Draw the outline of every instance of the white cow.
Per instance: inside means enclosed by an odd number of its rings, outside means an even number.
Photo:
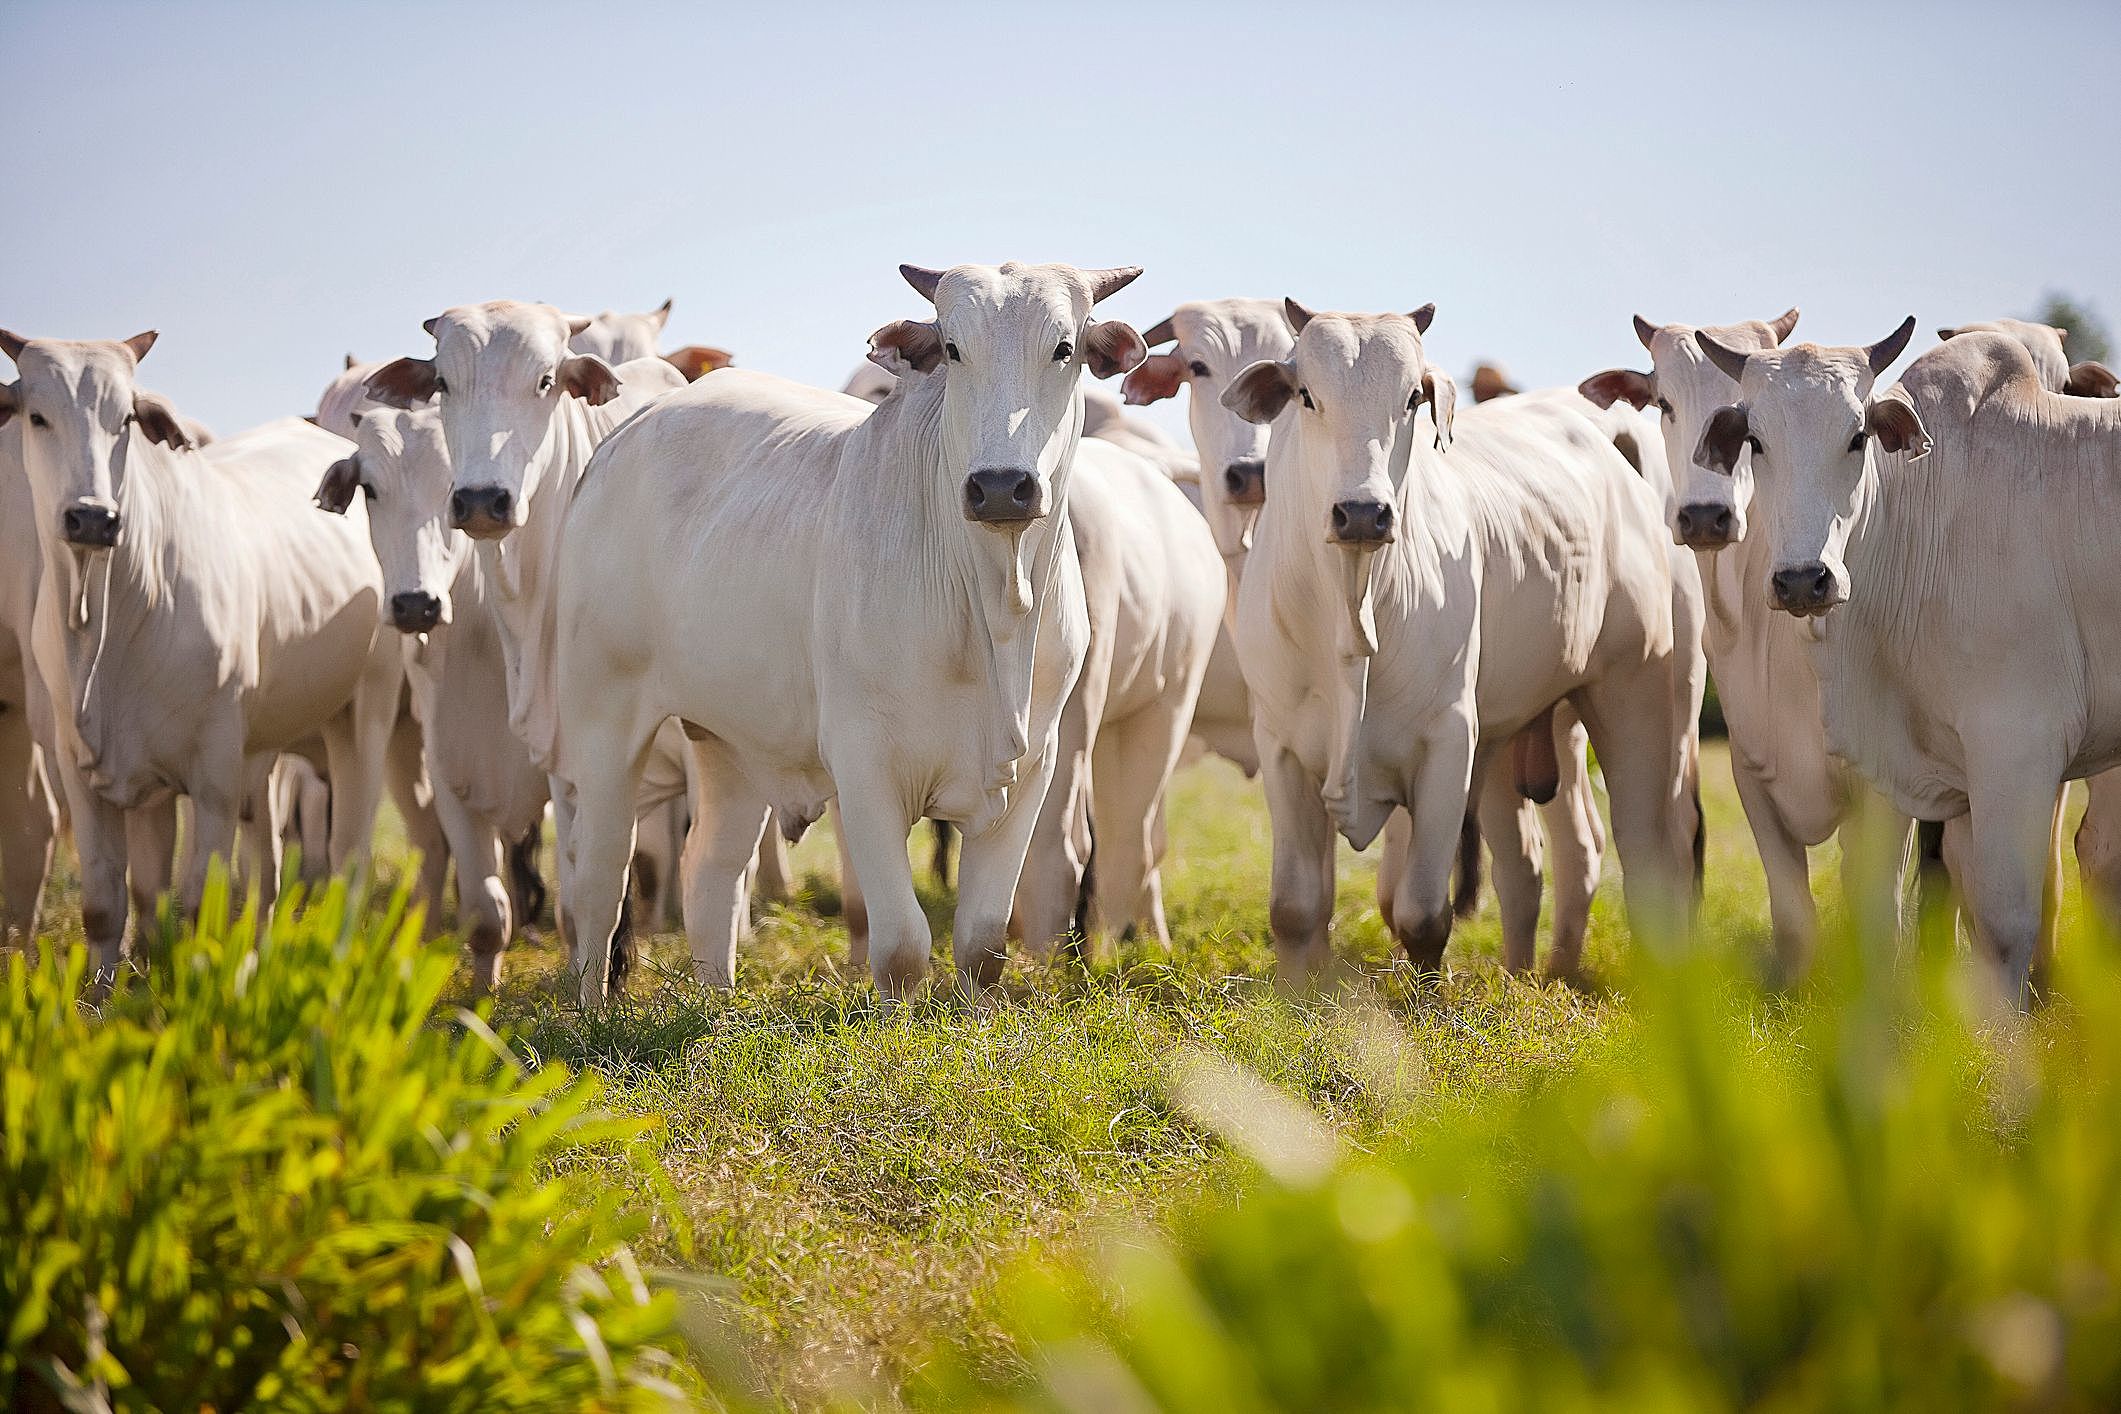
[[[371,374],[366,384],[370,397],[408,411],[437,398],[452,479],[446,505],[448,524],[479,541],[477,555],[493,609],[505,664],[509,726],[549,771],[545,750],[554,704],[534,679],[551,652],[558,536],[568,502],[596,446],[637,410],[684,383],[683,375],[661,359],[643,358],[612,367],[593,355],[570,354],[567,344],[575,331],[567,317],[547,305],[499,301],[453,308],[423,325],[437,342],[434,359],[400,358]],[[573,941],[569,799],[553,782],[562,934]],[[630,939],[615,939],[612,968],[624,969]]]
[[[1828,746],[1916,819],[1967,822],[1956,883],[2006,991],[2023,1002],[2041,952],[2057,793],[2063,782],[2121,766],[2121,589],[2114,580],[2114,499],[2121,494],[2121,402],[2071,397],[2042,387],[2038,362],[2018,339],[1989,331],[1958,336],[1919,358],[1897,385],[1874,393],[1875,381],[1908,344],[1914,320],[1870,347],[1746,350],[1698,335],[1703,353],[1737,384],[1738,400],[1710,417],[1695,457],[1712,470],[1736,470],[1742,448],[1752,453],[1758,531],[1770,552],[1763,575],[1744,587],[1806,623],[1820,681]]]
[[[596,316],[567,315],[570,331],[569,348],[574,354],[594,356],[615,367],[621,363],[658,356],[658,341],[671,313],[673,302],[667,298],[658,308],[645,313],[626,314],[608,310]]]
[[[1694,727],[1681,706],[1690,653],[1674,640],[1672,579],[1653,493],[1590,418],[1553,399],[1505,399],[1456,415],[1453,383],[1426,363],[1421,337],[1433,315],[1313,315],[1292,301],[1285,309],[1297,342],[1287,358],[1254,363],[1228,382],[1221,401],[1252,422],[1274,426],[1266,501],[1239,591],[1237,645],[1250,687],[1275,838],[1270,921],[1285,971],[1323,965],[1333,901],[1333,829],[1365,848],[1398,808],[1412,816],[1412,846],[1392,898],[1392,928],[1418,967],[1438,967],[1452,924],[1449,878],[1471,797],[1490,839],[1511,839],[1521,823],[1514,781],[1488,767],[1510,740],[1565,699],[1577,710],[1602,761],[1637,932],[1668,937],[1680,927],[1698,816],[1690,796]],[[1521,849],[1498,849],[1496,886],[1506,919],[1525,916],[1517,897],[1538,887]]]
[[[22,376],[4,405],[24,418],[23,445],[44,557],[33,652],[55,707],[59,764],[82,862],[85,924],[101,972],[116,966],[125,934],[126,811],[181,792],[191,797],[196,838],[183,901],[196,909],[210,856],[230,854],[246,799],[266,800],[273,757],[313,733],[322,733],[339,787],[330,844],[335,870],[364,862],[398,690],[396,648],[377,634],[379,584],[359,526],[315,513],[307,493],[345,442],[295,418],[193,451],[167,404],[135,388],[134,367],[155,341],[151,332],[120,343],[31,340],[0,334]],[[252,879],[269,903],[277,886],[278,834],[263,820]]]
[[[1026,859],[1017,898],[1017,920],[1026,944],[1043,957],[1070,932],[1095,838],[1092,924],[1120,933],[1142,924],[1159,943],[1169,944],[1158,869],[1164,849],[1163,795],[1185,745],[1211,652],[1222,629],[1225,579],[1215,545],[1203,521],[1160,467],[1113,441],[1086,436],[1076,449],[1067,514],[1082,574],[1090,636],[1087,658],[1061,717],[1058,763]]]
[[[613,437],[596,459],[567,517],[560,585],[555,761],[577,792],[581,939],[601,940],[616,921],[631,828],[624,806],[654,725],[673,714],[688,723],[697,781],[693,834],[707,867],[688,874],[687,919],[715,915],[711,936],[691,929],[696,973],[712,986],[731,983],[745,867],[770,812],[801,828],[836,797],[869,917],[871,972],[887,996],[903,996],[927,971],[930,932],[913,889],[904,841],[915,818],[950,818],[964,829],[954,954],[964,984],[984,988],[997,977],[1019,872],[1055,760],[1060,713],[1088,648],[1081,573],[1067,523],[1067,498],[1082,420],[1079,369],[1114,375],[1140,361],[1139,334],[1090,310],[1138,273],[1010,264],[903,273],[936,306],[934,322],[897,321],[872,336],[873,355],[910,385],[880,406],[739,369],[720,372],[661,402]],[[602,993],[593,942],[576,958],[587,997]]]
[[[1295,343],[1283,304],[1249,298],[1183,303],[1144,336],[1151,345],[1172,343],[1171,352],[1154,353],[1124,381],[1125,399],[1134,405],[1161,401],[1190,386],[1188,418],[1203,469],[1197,492],[1228,572],[1232,618],[1255,523],[1265,500],[1270,427],[1248,422],[1223,405],[1219,394],[1237,374],[1254,362],[1287,358]],[[1597,886],[1605,841],[1585,754],[1585,735],[1565,704],[1551,721],[1535,721],[1512,748],[1520,786],[1543,802],[1546,831],[1521,818],[1513,836],[1498,843],[1522,851],[1516,869],[1539,872],[1543,853],[1551,846],[1556,900],[1553,965],[1561,973],[1574,972]],[[1194,730],[1253,775],[1259,766],[1249,697],[1227,632],[1211,664]],[[1393,899],[1411,832],[1402,815],[1388,825],[1378,874],[1377,903],[1390,928],[1394,913]],[[1470,817],[1461,833],[1457,905],[1461,917],[1478,907],[1481,838]],[[1538,899],[1534,889],[1529,922],[1520,913],[1506,920],[1506,957],[1512,966],[1530,966]]]

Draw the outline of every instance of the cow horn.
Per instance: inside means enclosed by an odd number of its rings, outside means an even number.
[[[28,340],[7,330],[0,329],[0,352],[4,352],[10,360],[18,362]]]
[[[1638,313],[1632,316],[1634,328],[1639,340],[1646,349],[1652,349],[1652,342],[1658,327],[1652,324]]]
[[[433,337],[441,317],[438,315],[427,319],[422,322],[423,331]]]
[[[1779,346],[1793,330],[1799,320],[1799,309],[1793,306],[1782,315],[1770,322],[1768,326],[1774,337],[1774,343]]]
[[[1154,325],[1142,335],[1145,345],[1151,348],[1166,342],[1174,342],[1177,338],[1173,324],[1174,315]]]
[[[121,342],[128,351],[136,365],[144,358],[154,345],[158,336],[157,331],[147,330],[130,337]]]
[[[1697,330],[1696,335],[1697,342],[1712,364],[1735,382],[1741,380],[1748,356],[1745,352],[1731,349],[1719,344],[1706,330]]]
[[[1411,312],[1409,316],[1416,326],[1418,333],[1425,334],[1433,321],[1436,310],[1435,302],[1429,302]]]
[[[902,276],[913,289],[933,304],[943,271],[901,263],[899,270]]]
[[[1905,349],[1912,336],[1916,322],[1914,316],[1910,314],[1895,331],[1884,339],[1868,347],[1866,353],[1869,366],[1874,376],[1881,375],[1900,355]]]
[[[1292,298],[1284,297],[1284,315],[1293,332],[1300,334],[1313,316],[1312,312]]]
[[[1141,267],[1112,267],[1081,272],[1091,287],[1093,304],[1100,302],[1128,286],[1142,273]]]

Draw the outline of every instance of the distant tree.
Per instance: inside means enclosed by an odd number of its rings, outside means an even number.
[[[2063,292],[2053,291],[2045,296],[2033,320],[2067,330],[2066,351],[2071,363],[2086,360],[2108,361],[2112,346],[2105,324],[2090,306]]]

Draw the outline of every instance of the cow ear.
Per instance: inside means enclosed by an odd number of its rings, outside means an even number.
[[[1937,328],[1936,333],[1939,341],[1948,341],[1957,335],[1959,331],[1956,327],[1945,326]]]
[[[663,355],[664,360],[678,369],[689,382],[696,381],[704,374],[734,365],[733,355],[723,350],[709,346],[689,345]]]
[[[1727,475],[1734,474],[1739,456],[1751,435],[1747,408],[1742,403],[1723,407],[1713,414],[1705,427],[1694,455],[1695,461],[1699,464]]]
[[[1185,380],[1186,362],[1176,353],[1151,354],[1127,376],[1122,385],[1123,400],[1127,405],[1140,406],[1174,397]]]
[[[599,358],[588,355],[574,355],[562,361],[558,370],[558,384],[567,395],[580,398],[592,406],[600,406],[615,399],[621,391],[621,381],[613,370]]]
[[[335,514],[344,515],[348,510],[359,487],[359,469],[356,457],[350,456],[332,463],[325,472],[314,498],[314,503],[322,509]]]
[[[1248,422],[1268,425],[1280,414],[1297,389],[1295,373],[1288,365],[1270,360],[1251,364],[1223,391],[1221,404]]]
[[[1095,378],[1106,379],[1138,368],[1147,356],[1148,349],[1141,335],[1130,324],[1116,320],[1096,320],[1086,325],[1082,338],[1087,365]]]
[[[1429,406],[1435,430],[1435,446],[1438,451],[1447,451],[1451,443],[1457,391],[1455,383],[1448,375],[1432,368],[1425,371],[1422,382],[1423,401]]]
[[[13,416],[17,410],[19,400],[18,385],[14,383],[0,384],[0,426],[4,426]]]
[[[137,391],[132,402],[136,426],[150,440],[176,450],[192,450],[194,445],[172,405],[158,395]]]
[[[1639,411],[1654,399],[1651,375],[1632,370],[1610,369],[1593,375],[1577,385],[1580,394],[1602,409],[1609,408],[1617,401],[1625,401]]]
[[[1299,335],[1314,316],[1313,312],[1292,298],[1285,297],[1283,307],[1284,317],[1292,332]]]
[[[1865,431],[1875,439],[1882,451],[1905,454],[1909,460],[1920,460],[1932,450],[1932,441],[1905,389],[1896,386],[1873,397],[1866,406],[1864,420]]]
[[[930,322],[899,320],[885,326],[870,336],[868,355],[869,360],[896,377],[912,372],[927,373],[935,369],[943,357],[943,341],[936,325]]]
[[[2085,361],[2071,366],[2063,391],[2074,396],[2098,398],[2112,398],[2121,395],[2121,380],[2101,362]]]
[[[435,397],[439,387],[439,378],[434,360],[402,357],[382,366],[365,380],[365,391],[370,398],[386,405],[408,410],[420,407]]]

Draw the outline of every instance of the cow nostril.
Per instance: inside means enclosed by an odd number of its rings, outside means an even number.
[[[461,525],[470,518],[470,499],[464,491],[456,490],[451,493],[449,501],[450,516],[453,523]]]
[[[1026,475],[1019,478],[1013,490],[1012,499],[1019,508],[1028,508],[1032,503],[1035,491],[1035,481],[1031,476]]]
[[[1345,532],[1349,526],[1349,519],[1346,507],[1342,505],[1335,505],[1331,512],[1333,528],[1338,532]]]
[[[983,509],[985,502],[985,489],[975,477],[968,480],[966,487],[967,504],[974,510]]]
[[[1393,510],[1388,504],[1378,508],[1373,522],[1380,533],[1389,533],[1393,526]]]
[[[1246,478],[1242,470],[1233,466],[1225,471],[1225,482],[1227,490],[1233,495],[1242,494],[1245,488]]]
[[[492,513],[495,519],[504,520],[511,514],[513,501],[512,494],[504,489],[494,492],[491,499]]]

